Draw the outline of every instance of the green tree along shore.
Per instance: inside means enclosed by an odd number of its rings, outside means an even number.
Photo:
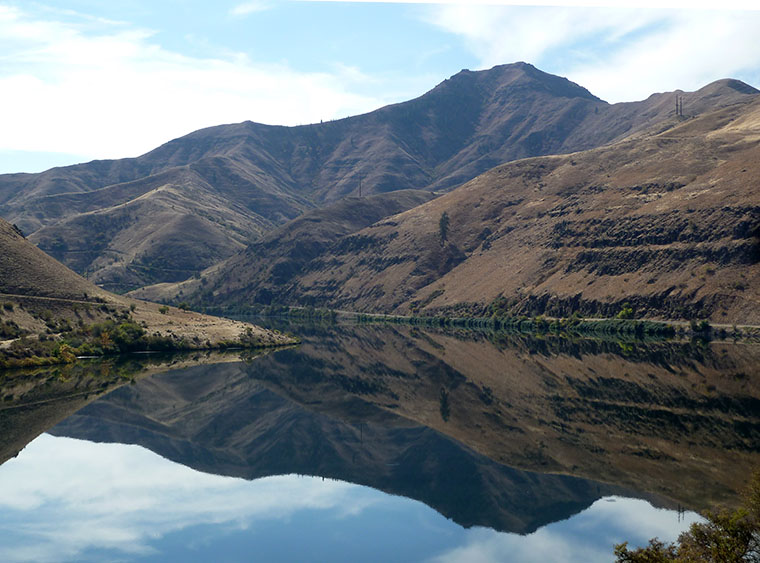
[[[730,563],[760,562],[760,470],[755,472],[746,491],[743,506],[733,511],[708,512],[704,514],[706,522],[692,524],[688,531],[682,533],[675,544],[667,544],[654,537],[646,547],[629,550],[627,542],[615,546],[616,563],[695,563],[699,562]]]

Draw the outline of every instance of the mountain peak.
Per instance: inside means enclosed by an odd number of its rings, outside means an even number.
[[[582,98],[597,101],[602,101],[592,94],[585,88],[563,77],[551,74],[540,70],[531,64],[521,61],[513,63],[498,65],[489,69],[473,71],[468,69],[464,69],[438,85],[434,91],[442,87],[471,83],[496,92],[502,88],[517,89],[529,88],[539,92],[547,93],[553,96],[565,98]]]
[[[697,93],[704,95],[711,95],[734,92],[747,95],[752,95],[760,93],[760,91],[752,86],[737,79],[725,78],[710,83],[698,90]]]

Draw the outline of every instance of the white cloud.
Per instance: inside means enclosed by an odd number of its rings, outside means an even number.
[[[757,49],[757,37],[760,32],[760,15],[755,13],[719,12],[687,12],[674,15],[636,41],[631,42],[596,63],[584,67],[577,65],[568,69],[568,75],[574,80],[602,93],[612,101],[641,99],[654,92],[679,89],[695,90],[717,79],[735,77],[757,78],[760,67],[760,53]]]
[[[503,7],[450,5],[430,8],[429,21],[440,28],[460,36],[484,67],[521,60],[532,63],[544,70],[565,76],[589,89],[595,94],[611,102],[643,99],[653,92],[677,89],[696,89],[714,80],[727,77],[760,76],[760,51],[756,49],[756,38],[760,31],[760,11],[661,10],[628,10],[624,9]]]
[[[239,16],[243,16],[258,12],[264,11],[269,8],[268,4],[262,1],[252,1],[235,5],[230,11],[231,15]]]
[[[709,2],[701,1],[696,3],[692,0],[551,0],[382,0],[383,3],[416,4],[452,5],[465,6],[532,6],[555,7],[591,7],[651,9],[729,9],[760,10],[760,5],[754,0],[726,0],[719,2]],[[379,0],[298,0],[303,2],[366,3],[377,3]]]
[[[348,87],[356,77],[344,73],[297,72],[283,64],[258,64],[242,54],[221,58],[193,58],[167,50],[157,43],[152,31],[104,22],[94,30],[92,21],[80,24],[33,17],[16,8],[0,6],[0,89],[3,93],[0,120],[3,124],[0,150],[64,152],[96,158],[116,158],[141,154],[171,139],[202,127],[247,120],[276,124],[294,125],[347,116],[377,108],[386,100],[353,94]]]

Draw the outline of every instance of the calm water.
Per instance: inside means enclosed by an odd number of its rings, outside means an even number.
[[[758,388],[759,349],[755,346],[541,340],[502,336],[428,332],[402,327],[300,327],[290,327],[304,337],[302,346],[261,356],[131,360],[3,378],[2,391],[0,469],[0,561],[118,560],[165,561],[611,561],[614,543],[644,544],[652,536],[671,541],[697,517],[693,510],[737,502],[737,492],[760,461],[760,406]]]

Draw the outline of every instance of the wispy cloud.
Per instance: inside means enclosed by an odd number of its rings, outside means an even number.
[[[553,0],[382,0],[383,3],[411,4],[426,4],[472,6],[478,5],[485,6],[532,6],[555,7],[591,7],[651,9],[727,9],[760,10],[760,5],[754,0],[726,0],[719,2],[695,2],[691,0]],[[298,0],[303,2],[366,3],[377,3],[379,0]]]
[[[713,80],[731,76],[760,76],[760,51],[753,46],[760,31],[760,11],[639,10],[584,8],[499,7],[450,5],[429,8],[427,19],[434,25],[459,36],[478,58],[482,67],[521,60],[532,63],[544,70],[563,75],[581,84],[608,101],[627,101],[641,99],[656,91],[698,88]]]
[[[4,92],[0,114],[4,134],[0,138],[0,150],[66,152],[96,158],[116,158],[141,154],[175,137],[203,127],[246,120],[291,125],[314,122],[368,111],[384,104],[383,99],[354,94],[349,85],[357,78],[345,72],[299,72],[283,64],[258,63],[241,53],[206,58],[190,57],[162,47],[152,30],[120,25],[87,23],[31,15],[21,9],[0,5],[0,91]]]
[[[269,3],[261,0],[250,1],[235,5],[230,11],[230,14],[236,16],[244,16],[253,13],[265,11],[270,7]]]

